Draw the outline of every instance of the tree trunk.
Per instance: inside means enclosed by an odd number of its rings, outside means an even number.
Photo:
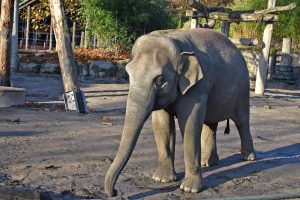
[[[50,24],[50,28],[49,39],[50,37],[49,42],[49,51],[51,51],[53,47],[53,30],[52,23]]]
[[[73,26],[72,35],[72,48],[75,49],[75,43],[76,29],[76,22],[73,22]]]
[[[79,85],[77,81],[77,76],[75,59],[74,57],[70,40],[70,36],[68,30],[66,18],[63,6],[63,0],[49,0],[51,15],[52,24],[56,40],[56,43],[59,60],[63,82],[65,94],[71,92],[75,92],[78,102],[76,102],[79,108],[79,112],[85,112],[85,103],[82,96]]]
[[[268,23],[265,28],[263,36],[263,46],[262,53],[260,57],[259,64],[257,72],[255,89],[255,93],[259,95],[263,95],[264,93],[265,86],[265,82],[267,78],[267,74],[269,59],[270,50],[272,35],[273,30],[274,26],[274,23]],[[276,0],[269,0],[268,3],[268,8],[276,7],[275,6]]]
[[[26,29],[25,44],[25,50],[28,50],[29,45],[30,29],[30,6],[28,6],[27,9],[27,16],[26,25]]]
[[[11,34],[13,21],[12,16],[13,18],[13,1],[9,0],[2,0],[1,6],[0,27],[0,85],[3,86],[10,86],[10,62],[11,38]]]
[[[85,32],[83,30],[81,33],[80,48],[84,48]]]
[[[17,70],[18,66],[18,31],[19,13],[19,0],[14,0],[14,7],[13,24],[12,34],[11,43],[11,65],[10,63],[11,70]]]

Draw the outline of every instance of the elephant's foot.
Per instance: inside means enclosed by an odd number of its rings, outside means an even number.
[[[177,178],[174,169],[171,168],[173,167],[163,166],[159,166],[159,167],[155,172],[152,177],[155,181],[160,182],[166,183],[169,182],[176,181]]]
[[[241,152],[241,159],[247,161],[252,161],[256,160],[256,157],[254,152]]]
[[[208,152],[210,153],[204,152],[206,153],[202,152],[201,159],[201,165],[207,167],[205,166],[210,166],[217,165],[219,161],[219,157],[217,153],[215,152],[216,153],[212,153]]]
[[[200,191],[202,186],[202,178],[201,173],[196,173],[192,174],[186,175],[179,188],[185,192],[196,193]]]

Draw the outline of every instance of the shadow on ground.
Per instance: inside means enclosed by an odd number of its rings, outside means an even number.
[[[247,162],[245,165],[221,171],[214,174],[209,175],[204,178],[204,186],[202,192],[210,188],[218,186],[232,180],[248,176],[255,173],[274,168],[284,165],[293,163],[300,162],[300,143],[299,143],[279,148],[264,152],[257,152],[257,160],[253,162]],[[155,189],[145,192],[138,193],[128,197],[128,199],[139,199],[144,197],[151,196],[161,193],[173,192],[178,189],[180,183],[175,183],[174,185],[160,188],[161,189]],[[239,163],[240,161],[239,156],[240,155],[236,154],[225,158],[221,160],[217,166],[208,167],[203,169],[203,173],[211,171]],[[178,173],[179,180],[183,178],[184,174],[183,172]]]

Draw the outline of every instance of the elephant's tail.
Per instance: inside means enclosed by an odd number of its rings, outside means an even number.
[[[228,117],[227,122],[227,124],[225,129],[224,134],[229,134],[230,132],[229,119]]]

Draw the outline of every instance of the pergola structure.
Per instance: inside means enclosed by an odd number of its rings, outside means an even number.
[[[266,26],[264,31],[263,38],[262,52],[260,57],[259,64],[257,72],[256,79],[255,93],[259,95],[263,95],[265,87],[265,82],[267,78],[268,67],[272,34],[275,22],[278,21],[279,17],[275,12],[281,11],[285,11],[290,10],[296,7],[296,4],[294,3],[285,6],[281,6],[275,7],[276,0],[268,0],[268,5],[267,9],[254,11],[255,10],[241,11],[232,11],[231,9],[219,7],[213,7],[209,8],[201,4],[200,0],[187,0],[187,4],[194,9],[186,11],[186,15],[192,17],[191,24],[191,29],[196,28],[200,26],[209,28],[213,28],[216,24],[215,21],[218,20],[222,23],[221,30],[228,38],[230,27],[230,23],[237,22],[235,23],[244,22],[257,22],[262,21],[266,23]],[[246,40],[249,44],[253,43],[254,39],[242,39],[238,41],[232,41],[235,43],[244,44]],[[199,18],[203,18],[212,20],[210,22],[203,25],[199,24]]]

